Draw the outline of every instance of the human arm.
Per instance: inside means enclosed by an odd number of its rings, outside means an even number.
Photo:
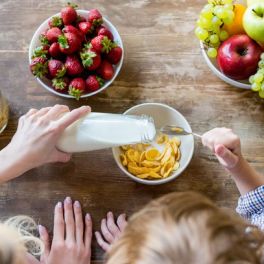
[[[76,109],[70,112],[69,108],[66,106],[60,105],[56,105],[53,107],[41,108],[40,110],[32,109],[26,114],[19,119],[18,127],[16,132],[10,143],[2,150],[0,152],[0,183],[10,180],[19,176],[29,170],[47,163],[58,162],[66,162],[70,160],[71,156],[70,154],[61,152],[56,148],[56,144],[63,131],[70,125],[84,115],[90,112],[90,107],[86,106]]]
[[[224,128],[216,128],[211,130],[203,135],[202,138],[203,145],[207,146],[216,156],[220,163],[231,175],[237,186],[242,196],[260,186],[264,185],[264,177],[253,168],[249,164],[245,159],[242,154],[241,149],[241,145],[239,137],[230,129]]]

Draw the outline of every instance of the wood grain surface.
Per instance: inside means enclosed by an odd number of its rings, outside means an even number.
[[[195,132],[202,133],[217,126],[231,127],[241,136],[244,154],[251,164],[260,171],[264,172],[264,142],[263,138],[264,108],[263,100],[250,91],[241,90],[227,85],[212,74],[202,58],[198,42],[194,36],[193,31],[197,15],[206,0],[135,0],[125,1],[119,0],[75,1],[83,9],[98,8],[118,29],[123,40],[125,48],[125,58],[122,70],[113,85],[104,92],[90,98],[78,102],[57,97],[44,90],[36,81],[28,69],[28,48],[32,35],[42,21],[60,10],[67,1],[35,0],[0,0],[0,90],[10,100],[11,116],[8,127],[0,137],[0,149],[8,144],[16,129],[18,117],[33,107],[37,108],[59,104],[65,104],[73,108],[87,104],[95,111],[102,112],[121,113],[130,107],[143,102],[158,102],[165,103],[179,110],[187,119]],[[113,158],[111,150],[105,150],[74,155],[72,161],[65,165],[48,165],[31,171],[15,180],[0,186],[0,209],[2,217],[24,214],[35,217],[40,223],[52,230],[53,211],[54,205],[68,195],[82,203],[85,211],[92,213],[95,230],[98,229],[101,218],[110,210],[116,213],[126,212],[128,216],[152,199],[173,191],[195,190],[204,193],[215,201],[218,205],[235,208],[239,194],[231,178],[219,165],[216,159],[197,140],[194,156],[190,165],[180,177],[171,183],[154,187],[141,185],[132,181],[119,170]],[[103,254],[94,241],[93,245],[92,260],[101,262]]]

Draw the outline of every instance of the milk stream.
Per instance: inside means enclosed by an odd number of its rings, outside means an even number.
[[[130,144],[151,142],[155,138],[156,132],[155,126],[152,118],[148,116],[135,116],[114,114],[98,113],[90,113],[67,128],[62,135],[57,144],[57,148],[62,151],[67,153],[82,152],[103,149],[116,146],[120,146]]]

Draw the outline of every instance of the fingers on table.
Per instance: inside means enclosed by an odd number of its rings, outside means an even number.
[[[74,204],[74,212],[75,224],[76,242],[80,244],[82,244],[84,240],[83,241],[84,231],[84,225],[83,221],[81,205],[79,201],[75,201]]]
[[[66,241],[74,243],[75,241],[75,225],[73,208],[72,199],[69,197],[67,197],[64,202],[64,214],[66,233]]]
[[[125,228],[127,225],[126,214],[121,214],[117,219],[117,224],[121,232],[123,232]]]
[[[92,220],[90,214],[86,214],[85,219],[85,233],[84,238],[85,246],[86,250],[90,250],[91,249],[92,235]]]
[[[54,222],[53,239],[54,241],[58,241],[60,242],[64,240],[65,232],[65,225],[63,213],[63,207],[62,202],[58,202],[56,206],[55,205],[54,218]]]
[[[44,245],[44,251],[42,255],[41,256],[42,260],[43,259],[49,255],[50,250],[50,246],[49,235],[47,230],[44,226],[40,225],[38,226],[39,230],[40,238],[42,241]]]
[[[113,242],[119,238],[125,228],[126,224],[127,224],[126,219],[126,215],[124,214],[120,215],[115,222],[114,216],[112,212],[108,212],[107,217],[106,219],[102,219],[101,224],[101,233],[99,232],[95,232],[96,239],[99,245],[103,250],[108,251],[110,246]]]

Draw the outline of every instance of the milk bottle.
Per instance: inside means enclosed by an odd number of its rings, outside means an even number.
[[[146,143],[150,142],[155,138],[156,132],[155,126],[152,118],[144,115],[140,116],[125,115],[102,113],[90,113],[74,123],[65,130],[57,144],[57,148],[62,151],[70,153],[77,152],[82,152],[102,149],[117,146],[140,143]]]

